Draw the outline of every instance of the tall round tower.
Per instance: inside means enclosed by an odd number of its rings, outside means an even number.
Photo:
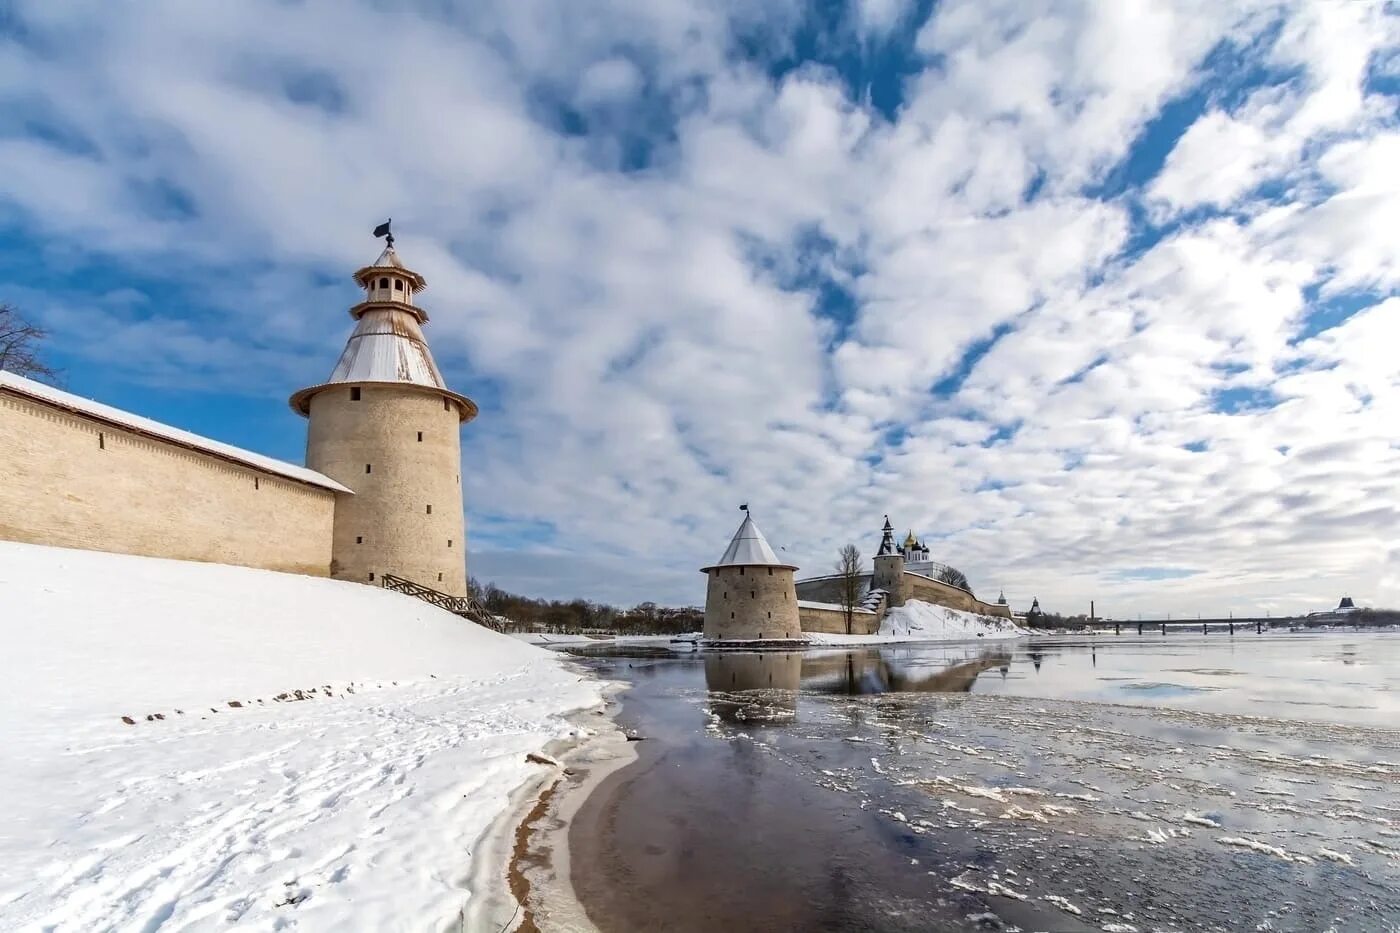
[[[477,415],[477,407],[469,398],[448,389],[431,355],[422,330],[429,317],[413,300],[427,285],[422,276],[404,266],[395,251],[392,234],[378,260],[353,274],[365,297],[349,311],[357,323],[334,370],[325,382],[299,391],[290,398],[292,409],[309,418],[306,465],[349,487],[355,495],[339,497],[335,510],[331,572],[334,578],[377,584],[388,573],[454,596],[467,595],[465,522],[461,475],[460,426]]]
[[[795,566],[781,563],[746,511],[744,519],[723,555],[716,564],[703,568],[708,577],[703,636],[708,640],[760,640],[801,638],[801,631],[794,579]]]

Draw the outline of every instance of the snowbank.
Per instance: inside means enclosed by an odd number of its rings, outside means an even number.
[[[0,740],[6,752],[0,787],[7,814],[0,838],[0,928],[151,929],[170,920],[183,929],[301,925],[313,929],[425,929],[451,922],[470,895],[462,886],[474,845],[519,785],[540,769],[524,755],[578,731],[563,716],[599,702],[600,685],[571,672],[553,655],[403,595],[355,584],[247,569],[0,542],[0,630],[6,661],[0,683]]]
[[[1029,635],[1027,631],[1017,626],[1009,619],[972,613],[910,599],[905,605],[888,611],[879,630],[879,636],[913,636],[923,640],[949,640],[1014,638]]]

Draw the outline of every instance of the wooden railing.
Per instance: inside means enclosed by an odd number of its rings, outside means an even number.
[[[382,575],[382,587],[397,592],[412,596],[439,607],[474,622],[500,631],[502,627],[496,619],[471,597],[452,596],[398,576],[386,573]]]

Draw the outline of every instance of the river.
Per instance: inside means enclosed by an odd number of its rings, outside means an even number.
[[[1057,637],[972,645],[893,646],[849,651],[613,656],[586,659],[599,677],[626,682],[618,715],[640,757],[589,794],[568,831],[573,892],[593,923],[605,931],[1098,929],[1123,932],[1167,930],[1400,930],[1400,637],[1385,634],[1251,634]]]

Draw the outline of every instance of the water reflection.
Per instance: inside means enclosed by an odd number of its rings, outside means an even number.
[[[737,653],[708,653],[705,658],[705,677],[710,696],[709,710],[722,719],[731,722],[754,723],[789,721],[796,717],[798,691],[803,670],[803,656],[801,652],[771,652]]]
[[[1005,678],[1013,657],[1007,649],[995,648],[983,650],[968,658],[929,657],[928,652],[889,648],[827,653],[776,652],[718,652],[705,655],[704,666],[711,711],[725,721],[751,723],[790,721],[797,716],[799,692],[844,695],[877,694],[893,692],[968,693],[981,673],[997,668]]]

